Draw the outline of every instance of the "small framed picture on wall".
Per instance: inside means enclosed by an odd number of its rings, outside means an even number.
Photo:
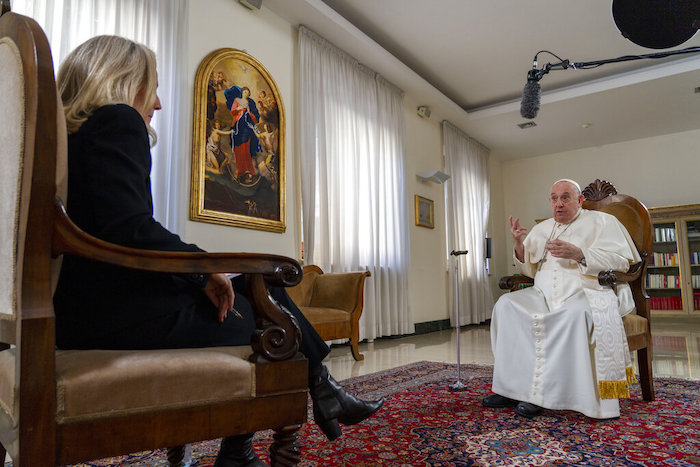
[[[428,228],[434,228],[434,201],[415,194],[415,225]]]

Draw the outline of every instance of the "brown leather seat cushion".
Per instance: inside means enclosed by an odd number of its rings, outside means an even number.
[[[646,333],[647,327],[647,319],[641,316],[634,314],[629,314],[622,317],[622,321],[627,337]]]
[[[342,322],[346,322],[350,321],[351,316],[350,312],[335,308],[317,307],[299,307],[304,315],[311,323],[318,324]]]

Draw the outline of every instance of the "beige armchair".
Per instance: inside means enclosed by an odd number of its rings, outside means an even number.
[[[325,274],[317,265],[308,265],[303,267],[303,277],[301,283],[287,290],[290,296],[323,339],[327,341],[337,339],[350,339],[352,354],[355,360],[363,360],[364,356],[359,353],[359,322],[363,309],[364,283],[370,272],[329,273]]]
[[[0,22],[0,166],[0,278],[0,460],[8,453],[16,467],[30,467],[63,465],[151,449],[179,446],[183,444],[269,429],[276,430],[271,451],[272,465],[297,465],[300,456],[295,436],[307,417],[307,360],[298,353],[300,334],[296,321],[269,296],[265,283],[288,286],[299,282],[302,268],[293,259],[265,254],[183,253],[137,250],[103,242],[79,230],[67,216],[57,194],[56,175],[67,170],[60,154],[65,154],[66,129],[58,99],[49,44],[39,25],[31,19],[8,11],[4,0]],[[121,266],[172,273],[245,272],[249,293],[258,321],[251,346],[139,351],[55,350],[55,322],[52,299],[52,258],[63,254],[79,255]]]

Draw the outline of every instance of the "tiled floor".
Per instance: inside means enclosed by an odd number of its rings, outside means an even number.
[[[366,359],[356,362],[353,358],[348,345],[333,346],[330,354],[325,361],[335,379],[340,380],[383,370],[422,360],[457,363],[457,333],[452,329],[414,336],[378,339],[371,343],[360,343],[360,351]],[[652,333],[654,341],[653,358],[654,377],[677,377],[687,379],[700,380],[700,318],[683,318],[653,317],[652,322]],[[491,350],[489,328],[485,325],[472,325],[463,327],[460,333],[460,363],[494,364]]]

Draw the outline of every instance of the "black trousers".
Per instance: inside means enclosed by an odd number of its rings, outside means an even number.
[[[201,289],[181,281],[175,283],[169,280],[159,287],[145,280],[147,285],[141,293],[98,300],[88,297],[76,301],[88,310],[87,319],[80,315],[73,317],[65,311],[77,306],[71,303],[65,305],[61,299],[53,301],[63,305],[61,315],[57,317],[57,346],[62,349],[123,349],[138,350],[250,345],[252,332],[256,329],[255,316],[245,288],[245,277],[241,275],[231,280],[235,294],[234,307],[243,315],[242,319],[229,312],[223,322],[218,322],[218,311]],[[310,367],[318,366],[330,350],[288,295],[285,288],[270,287],[270,295],[282,306],[294,315],[300,327],[301,335],[300,351],[309,361]],[[128,310],[121,319],[122,308]]]
[[[165,336],[161,346],[167,348],[233,346],[250,344],[250,338],[256,327],[253,309],[246,295],[244,276],[237,276],[232,281],[235,294],[234,307],[242,315],[243,319],[237,317],[230,312],[222,323],[218,322],[216,309],[205,295],[197,291],[195,306],[180,311],[169,326],[170,332]],[[319,366],[330,350],[287,293],[284,287],[270,287],[270,295],[297,319],[301,333],[301,346],[300,351],[309,361],[310,367]]]

